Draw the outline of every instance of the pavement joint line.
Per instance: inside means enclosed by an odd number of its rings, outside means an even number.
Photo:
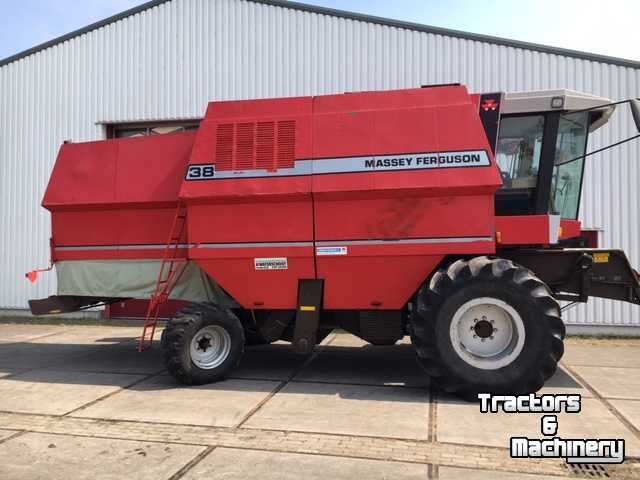
[[[297,368],[292,371],[288,377],[279,384],[263,399],[246,414],[234,427],[239,429],[269,401],[289,383],[301,372],[316,358],[320,355],[322,348],[331,344],[336,339],[336,334],[332,333],[327,341],[324,345],[316,347],[315,351]]]
[[[466,466],[460,466],[459,464],[422,462],[408,459],[401,459],[385,458],[381,457],[375,458],[371,456],[360,456],[352,454],[346,454],[326,453],[310,451],[296,451],[274,448],[270,449],[254,447],[241,447],[220,445],[218,448],[267,452],[282,453],[296,453],[304,455],[331,457],[353,459],[381,461],[388,463],[413,464],[428,466],[428,478],[432,478],[429,475],[429,467],[432,467],[432,473],[439,475],[439,465],[457,468],[462,468],[469,469],[474,467]],[[481,470],[489,470],[493,472],[508,473],[529,473],[529,470],[520,469],[496,468],[489,466],[482,466]],[[551,475],[569,477],[570,473],[555,473]],[[432,477],[436,479],[439,476]]]
[[[128,440],[166,444],[176,444],[260,450],[274,452],[312,454],[337,457],[390,461],[426,465],[433,464],[521,473],[533,473],[569,476],[568,472],[561,462],[551,462],[547,460],[509,459],[508,449],[488,448],[476,445],[461,445],[405,439],[399,441],[387,438],[371,438],[351,436],[348,440],[334,434],[282,432],[263,430],[235,429],[202,426],[188,427],[179,424],[163,425],[149,422],[137,424],[137,428],[126,427],[133,422],[110,420],[93,420],[84,418],[21,414],[0,415],[3,424],[18,430],[81,437]]]
[[[562,362],[561,366],[567,370],[572,375],[598,400],[628,429],[634,434],[636,438],[640,440],[640,430],[621,413],[618,409],[614,407],[608,399],[604,397],[580,375],[570,367]]]
[[[574,367],[600,368],[622,369],[639,370],[640,370],[640,367],[622,366],[603,365],[581,364],[573,364]],[[566,365],[566,363],[563,364]]]
[[[62,372],[85,373],[105,374],[112,375],[129,375],[133,376],[150,375],[150,372],[138,372],[110,370],[90,369],[68,368],[64,368],[53,366],[54,367],[49,367],[38,369],[39,370],[58,371]],[[9,375],[4,377],[0,377],[0,380],[9,377]],[[164,369],[159,373],[152,373],[155,374],[161,375]],[[24,371],[19,373],[25,373]]]
[[[383,441],[391,441],[418,444],[425,446],[437,444],[445,447],[479,449],[496,452],[508,452],[508,447],[448,442],[432,442],[424,440],[395,437],[384,437],[322,432],[258,428],[245,427],[241,428],[199,425],[195,424],[160,422],[120,419],[116,420],[97,417],[70,417],[52,414],[16,412],[0,410],[0,415],[8,415],[16,417],[32,417],[48,419],[52,421],[61,421],[99,422],[111,425],[120,424],[130,424],[150,427],[157,426],[194,428],[223,433],[237,434],[254,432],[259,433],[277,433],[285,436],[289,434],[340,438],[378,442]],[[145,438],[135,439],[137,440],[157,443],[182,444],[201,446],[211,446],[207,443],[165,440],[154,440]],[[101,436],[99,435],[46,432],[54,434],[111,439],[120,437]],[[640,457],[636,456],[626,457],[625,462],[640,463]],[[3,426],[3,430],[25,431],[25,428],[14,428]],[[242,449],[267,450],[258,448],[248,448],[242,447]],[[239,447],[228,447],[224,448],[241,448]]]
[[[204,443],[182,441],[162,440],[151,439],[141,436],[134,436],[128,437],[90,434],[74,433],[55,431],[48,431],[43,429],[41,430],[26,430],[19,432],[22,434],[30,433],[57,436],[66,436],[76,438],[88,438],[106,440],[115,440],[136,442],[140,442],[163,445],[189,446],[204,447],[202,448],[211,447],[216,448],[223,445],[212,445]],[[227,449],[232,447],[223,447]]]
[[[422,440],[414,438],[407,438],[387,436],[361,435],[335,432],[322,432],[299,430],[287,430],[271,428],[263,428],[241,427],[240,430],[248,432],[252,431],[261,432],[270,432],[286,434],[290,433],[302,435],[327,435],[352,439],[354,438],[366,440],[373,440],[377,441],[384,440],[407,442],[415,442],[426,445],[432,443],[438,443],[427,440]],[[501,450],[505,450],[500,447],[485,447],[488,448],[495,448]],[[457,446],[466,444],[458,444],[452,443],[449,445],[453,445]],[[229,429],[236,429],[239,427],[232,427]]]
[[[94,405],[123,391],[139,384],[154,377],[158,376],[164,372],[164,368],[157,372],[148,375],[131,383],[119,388],[114,391],[93,400],[87,403],[69,411],[61,415],[61,417],[65,417]]]
[[[0,439],[0,445],[8,441],[12,440],[25,434],[29,432],[26,430],[19,430],[17,431],[16,431],[11,435],[3,439]]]
[[[412,438],[408,438],[385,436],[359,435],[354,434],[331,432],[332,433],[300,430],[289,430],[270,428],[234,427],[211,426],[199,424],[179,423],[122,419],[115,420],[110,418],[82,416],[83,417],[72,417],[67,413],[62,415],[22,412],[16,412],[0,410],[0,415],[4,414],[20,416],[35,416],[55,420],[65,418],[102,422],[129,424],[147,426],[155,425],[160,426],[213,429],[222,433],[238,433],[243,432],[250,433],[254,432],[259,433],[264,432],[281,434],[312,435],[328,436],[349,439],[353,439],[377,441],[382,441],[386,440],[400,442],[413,442],[427,445],[433,442]],[[436,443],[445,444],[453,446],[461,446],[478,447],[478,445],[470,444],[443,442],[435,442]],[[508,449],[506,447],[482,446],[482,448],[490,449],[499,451]],[[207,445],[199,443],[188,443],[196,445]],[[3,427],[6,430],[12,430],[11,428]]]
[[[437,442],[437,424],[438,396],[438,392],[435,386],[432,383],[429,387],[429,401],[428,424],[427,426],[428,430],[428,440],[431,442]]]
[[[0,381],[11,379],[17,376],[22,374],[31,372],[35,370],[41,370],[44,368],[40,367],[36,367],[32,368],[28,368],[24,370],[19,371],[0,377]]]
[[[192,459],[180,469],[167,480],[178,480],[183,477],[187,473],[198,464],[206,457],[218,447],[215,446],[208,446],[201,452]]]
[[[281,378],[271,378],[265,377],[261,378],[257,377],[241,377],[229,375],[231,376],[227,377],[230,380],[235,380],[254,381],[258,381],[277,382],[281,382],[285,380]]]
[[[602,397],[608,400],[619,400],[635,402],[640,402],[640,398],[636,397],[635,398],[629,397]],[[590,397],[585,397],[588,398]]]
[[[44,334],[29,338],[21,341],[2,343],[0,343],[0,348],[7,345],[14,345],[24,343],[31,343],[32,341],[39,340],[45,338],[54,336],[59,335],[68,331],[70,330],[66,329],[61,331]]]
[[[38,370],[56,370],[70,372],[106,373],[113,374],[122,374],[143,375],[147,372],[138,373],[118,372],[106,372],[91,370],[60,368],[67,361],[71,359],[77,360],[81,360],[92,355],[94,355],[98,352],[90,352],[86,353],[80,353],[64,356],[64,359],[52,363],[45,367],[39,366],[31,368],[26,368],[18,372],[8,374],[0,378],[0,380],[10,379],[18,375],[31,372]],[[23,343],[31,343],[31,340],[35,340],[49,337],[72,331],[73,327],[60,332],[56,332],[29,339],[28,341],[18,342],[11,342],[3,344],[0,344],[0,349],[5,345],[17,345]],[[133,340],[129,339],[124,341],[111,344],[100,344],[106,347],[117,345],[121,345]]]
[[[347,455],[313,452],[305,452],[299,454],[308,455],[343,458],[352,458],[366,460],[383,461],[393,463],[409,463],[423,465],[431,465],[427,463],[408,460],[385,459],[373,458],[366,456]],[[299,453],[294,451],[283,449],[268,449],[256,447],[248,447],[228,446],[220,445],[215,448],[223,448],[232,450],[249,451],[264,452],[287,453]]]
[[[428,391],[430,387],[426,386],[399,384],[381,384],[361,383],[357,383],[342,381],[311,380],[307,380],[303,379],[297,380],[293,379],[288,382],[293,383],[303,383],[324,384],[333,385],[331,384],[340,385],[358,386],[371,387],[399,388],[407,389],[420,390]]]

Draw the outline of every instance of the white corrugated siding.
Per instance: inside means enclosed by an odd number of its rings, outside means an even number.
[[[570,88],[619,100],[640,95],[640,70],[615,65],[393,27],[240,0],[173,0],[0,67],[0,307],[25,308],[27,299],[46,296],[54,290],[52,274],[32,286],[24,278],[24,272],[48,263],[49,214],[39,206],[60,143],[66,139],[81,141],[104,138],[105,130],[99,122],[192,118],[202,116],[209,100],[324,94],[349,91],[413,87],[423,84],[462,82],[475,92]],[[604,228],[603,246],[624,248],[635,266],[640,264],[639,175],[640,147],[636,142],[589,160],[583,194],[582,217],[586,226]],[[589,305],[572,309],[565,318],[572,323],[640,325],[640,309],[620,302],[592,300]],[[630,115],[617,113],[614,121],[591,138],[592,149],[634,133]]]

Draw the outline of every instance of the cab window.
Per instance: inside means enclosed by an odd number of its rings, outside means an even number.
[[[584,157],[578,158],[584,155],[586,148],[589,120],[589,112],[579,112],[574,114],[568,114],[560,116],[556,146],[551,190],[550,207],[550,213],[557,214],[566,219],[577,219],[579,211],[579,205],[584,164]]]
[[[544,115],[535,115],[533,116],[507,117],[501,120],[496,155],[497,163],[503,179],[503,189],[535,189],[537,182],[538,171],[540,162],[544,124]]]

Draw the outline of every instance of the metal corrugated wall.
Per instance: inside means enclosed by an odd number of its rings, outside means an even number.
[[[412,87],[424,84],[463,82],[473,91],[519,90],[570,88],[617,100],[640,95],[640,69],[442,35],[241,0],[172,0],[0,67],[0,307],[25,308],[27,299],[46,296],[54,290],[53,274],[30,286],[23,273],[48,261],[49,214],[39,206],[60,143],[66,139],[81,141],[104,138],[104,122],[191,118],[202,116],[208,100],[323,94],[337,92]],[[589,160],[583,194],[582,217],[586,226],[603,228],[603,245],[625,248],[634,265],[640,264],[639,169],[640,148],[636,142]],[[621,303],[594,300],[569,312],[566,318],[571,323],[640,324],[640,309]],[[624,113],[591,139],[592,149],[633,133],[631,117]]]

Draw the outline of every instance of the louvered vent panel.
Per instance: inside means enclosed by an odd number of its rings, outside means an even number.
[[[273,171],[282,168],[293,168],[295,161],[295,152],[296,140],[295,135],[296,125],[295,121],[281,121],[277,122],[240,123],[236,124],[219,124],[217,128],[216,149],[216,171],[235,170],[241,171],[255,169]]]
[[[277,148],[277,168],[294,168],[295,152],[295,121],[278,121]]]
[[[221,171],[232,169],[233,154],[234,124],[218,124],[216,138],[216,170]]]
[[[256,161],[256,168],[271,171],[276,169],[274,152],[275,146],[275,122],[261,122],[257,124]]]
[[[254,168],[254,135],[255,123],[241,123],[236,125],[236,138],[235,144],[236,146],[234,162],[233,164],[234,170],[249,170]]]

